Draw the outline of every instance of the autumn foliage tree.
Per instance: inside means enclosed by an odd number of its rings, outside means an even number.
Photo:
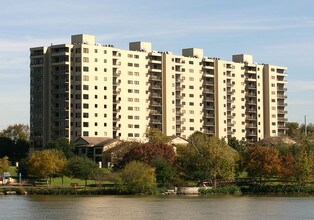
[[[40,151],[36,151],[30,154],[28,158],[26,163],[28,168],[28,173],[33,176],[40,178],[45,178],[47,182],[47,186],[48,184],[48,178],[52,177],[53,175],[60,174],[64,171],[67,162],[66,158],[62,152],[57,150],[51,149],[47,149]]]
[[[9,158],[5,156],[6,157],[0,158],[0,175],[4,174],[3,173],[3,172],[7,172],[9,169],[10,165]]]
[[[276,149],[272,147],[255,146],[253,147],[249,147],[248,150],[246,161],[246,169],[248,173],[251,177],[259,177],[261,182],[263,177],[264,178],[268,178],[272,176],[277,174],[280,168],[280,162],[279,151]]]
[[[159,158],[163,158],[170,164],[174,164],[176,161],[176,156],[173,147],[169,145],[161,143],[154,144],[152,143],[147,143],[143,144],[139,144],[131,149],[131,150],[124,155],[123,159],[120,164],[120,167],[122,167],[126,164],[132,161],[140,161],[149,164],[153,166],[155,161]]]

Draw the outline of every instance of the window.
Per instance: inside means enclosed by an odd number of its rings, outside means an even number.
[[[83,118],[89,118],[89,113],[83,113]]]
[[[138,125],[134,125],[134,128],[139,128],[141,126]]]
[[[138,59],[139,57],[139,55],[134,55],[134,58]]]
[[[189,89],[194,89],[194,86],[189,86]]]
[[[135,121],[136,120],[139,120],[141,118],[138,116],[134,116]]]
[[[132,89],[128,89],[128,93],[133,93],[133,90]]]
[[[189,61],[189,64],[193,64],[193,61]]]
[[[89,58],[87,57],[83,57],[83,62],[89,63],[87,62],[89,62]]]
[[[89,122],[83,122],[83,127],[89,127]]]
[[[85,103],[84,102],[83,107],[84,109],[88,109],[89,108],[89,104]]]
[[[139,67],[139,64],[135,63],[134,62],[134,67]]]
[[[133,117],[134,116],[130,115],[129,114],[128,119],[133,119]]]
[[[83,75],[83,81],[89,81],[89,76]]]
[[[89,136],[89,132],[87,131],[83,131],[83,136]]]
[[[134,90],[134,93],[139,93],[139,90]]]
[[[128,137],[133,137],[133,133],[128,133]]]
[[[83,48],[83,53],[89,53],[89,49],[87,48]]]
[[[135,86],[136,85],[139,85],[139,81],[134,81]]]
[[[133,107],[128,107],[129,112],[130,111],[133,111]]]
[[[128,80],[127,84],[128,83],[129,84],[133,84],[133,81],[132,80]]]
[[[128,63],[128,66],[131,67],[133,66],[133,63]]]
[[[83,99],[89,99],[89,95],[87,94],[83,94]]]
[[[89,67],[84,66],[83,69],[84,72],[88,72],[89,71]]]

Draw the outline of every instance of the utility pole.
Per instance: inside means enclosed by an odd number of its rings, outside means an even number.
[[[305,124],[305,132],[304,130],[305,134],[305,138],[307,135],[307,126],[306,115],[304,116]]]

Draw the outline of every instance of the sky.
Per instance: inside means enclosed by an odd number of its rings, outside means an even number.
[[[288,93],[288,121],[303,123],[305,114],[308,122],[314,122],[314,1],[310,0],[287,1],[281,0],[257,0],[253,1],[241,0],[236,1],[228,0],[161,0],[157,1],[147,0],[119,0],[115,1],[103,0],[56,0],[52,1],[38,0],[15,0],[1,4],[0,25],[0,130],[11,124],[20,123],[29,124],[29,94],[30,86],[29,55],[29,48],[54,44],[70,43],[71,35],[84,33],[95,35],[97,43],[106,44],[112,44],[117,48],[128,49],[128,43],[134,41],[147,41],[152,42],[153,50],[162,51],[170,51],[176,54],[181,54],[181,49],[193,47],[203,48],[205,56],[212,57],[218,57],[224,60],[231,60],[233,54],[251,54],[254,58],[254,62],[271,64],[288,67]]]

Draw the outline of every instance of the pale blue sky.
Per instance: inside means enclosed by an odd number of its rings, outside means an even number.
[[[0,130],[13,123],[29,123],[29,48],[31,47],[70,42],[70,35],[83,33],[96,35],[96,41],[103,44],[111,44],[126,50],[130,41],[148,41],[152,42],[154,50],[169,51],[180,54],[182,48],[196,47],[203,48],[206,56],[230,60],[232,55],[242,53],[253,54],[254,62],[288,66],[288,120],[302,122],[306,114],[309,122],[314,122],[314,6],[314,1],[310,0],[287,1],[281,0],[234,1],[220,0],[161,0],[157,1],[145,0],[120,0],[115,1],[103,0],[78,0],[74,1],[58,0],[49,1],[39,0],[16,0],[6,2],[1,4],[0,22],[0,117]]]

